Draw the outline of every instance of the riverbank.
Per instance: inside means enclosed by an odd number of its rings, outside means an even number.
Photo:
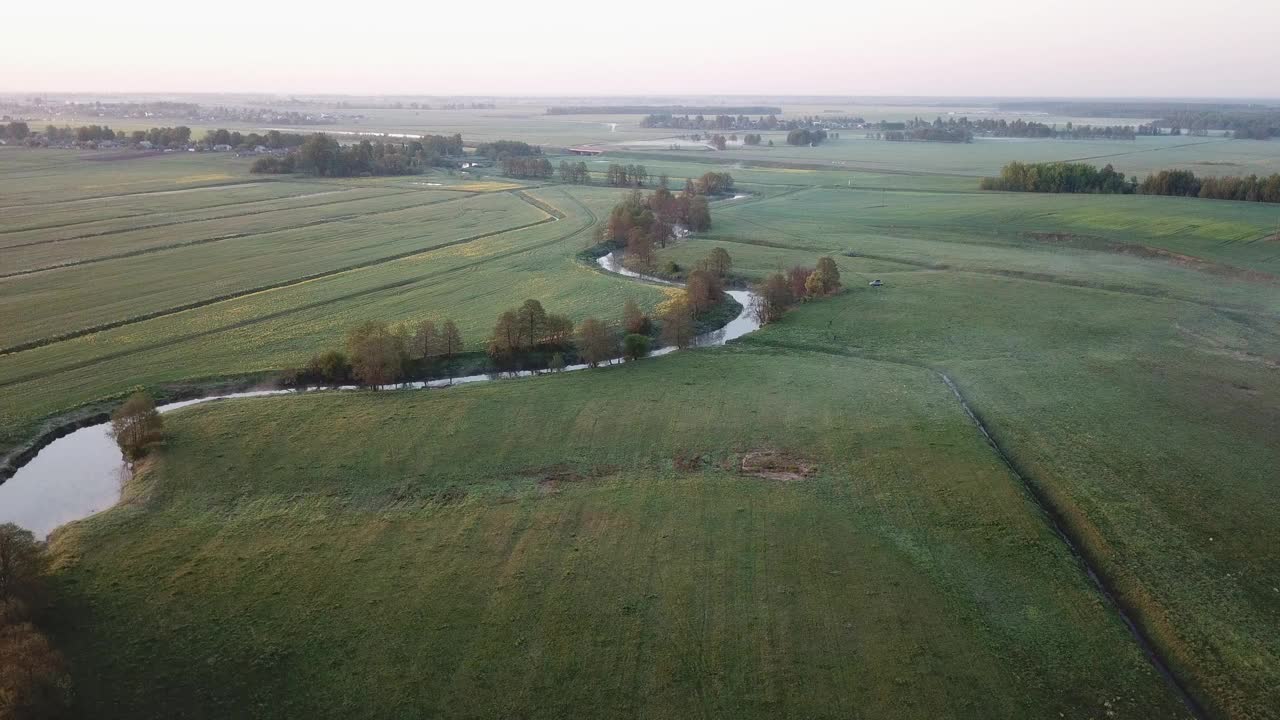
[[[115,504],[129,471],[122,469],[118,450],[106,433],[110,413],[85,411],[82,416],[70,418],[41,436],[33,445],[17,454],[8,477],[0,476],[0,522],[15,522],[44,536],[61,524],[86,517]],[[732,290],[712,310],[698,318],[699,330],[693,346],[719,345],[760,327],[750,316],[750,293]],[[270,381],[258,377],[253,389],[212,391],[202,394],[198,385],[158,394],[160,412],[167,412],[200,402],[229,398],[330,390],[356,390],[355,386],[282,388],[277,377]],[[549,372],[541,367],[502,372],[487,365],[482,373],[457,374],[458,364],[450,365],[447,372],[439,377],[411,378],[385,389],[406,390],[436,389],[513,377],[525,377]],[[597,268],[633,280],[670,285],[674,283],[628,271],[609,253],[597,257]],[[656,356],[676,351],[674,347],[658,347],[649,354]],[[576,363],[565,366],[564,371],[586,370],[588,365]],[[475,363],[475,352],[463,355]],[[224,380],[233,387],[235,380]]]

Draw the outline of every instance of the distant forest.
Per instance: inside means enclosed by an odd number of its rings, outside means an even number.
[[[344,147],[336,140],[321,132],[309,137],[295,150],[282,157],[262,157],[255,161],[250,172],[262,174],[280,174],[301,173],[330,177],[413,175],[421,173],[427,167],[437,164],[445,157],[462,155],[464,151],[461,134],[451,136],[425,135],[419,139],[402,142],[374,142],[363,140],[357,144]]]
[[[999,104],[1000,109],[1018,112],[1035,111],[1064,115],[1099,117],[1158,117],[1152,125],[1156,127],[1188,131],[1192,134],[1202,134],[1210,130],[1227,131],[1236,139],[1267,139],[1280,136],[1280,106],[1244,103],[1204,103],[1145,101],[1016,101]]]
[[[782,113],[782,108],[767,106],[685,106],[679,105],[669,106],[621,105],[603,106],[551,106],[546,111],[547,115],[594,114],[688,114],[697,115],[738,114],[777,115]]]
[[[1255,176],[1217,176],[1199,177],[1187,170],[1163,170],[1147,176],[1141,183],[1134,177],[1128,179],[1109,164],[1101,169],[1089,164],[1056,162],[1040,163],[1013,162],[1004,166],[1000,176],[983,178],[979,187],[985,190],[1050,193],[1142,194],[1256,202],[1280,203],[1280,174],[1263,177]]]
[[[890,141],[944,142],[961,143],[971,142],[974,136],[1009,138],[1103,139],[1130,140],[1143,133],[1142,127],[1077,125],[1068,122],[1062,127],[1031,121],[984,118],[972,120],[967,117],[949,118],[944,121],[940,116],[930,122],[917,117],[906,123],[881,122],[873,127],[879,131],[872,137]],[[1153,131],[1144,134],[1157,134]]]

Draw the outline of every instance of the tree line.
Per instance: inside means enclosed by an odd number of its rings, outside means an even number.
[[[263,134],[252,132],[246,133],[221,128],[207,131],[200,142],[210,148],[220,145],[224,145],[237,149],[252,149],[258,147],[263,147],[274,150],[295,148],[301,146],[306,140],[308,136],[300,133],[283,133],[273,129]]]
[[[576,163],[572,164],[562,159],[559,165],[559,174],[562,182],[573,184],[589,184],[591,176],[589,169],[585,162],[580,161]]]
[[[1100,170],[1094,166],[1081,163],[1029,163],[1011,162],[1003,167],[999,177],[985,177],[980,182],[981,189],[1023,192],[1065,193],[1136,194],[1190,197],[1209,199],[1280,203],[1280,174],[1265,176],[1214,176],[1200,177],[1187,170],[1164,170],[1149,175],[1140,182],[1134,177],[1127,178],[1108,164]]]
[[[542,155],[542,148],[521,141],[499,140],[494,142],[482,143],[476,147],[476,154],[494,160],[498,160],[509,157],[522,157]]]
[[[1136,192],[1136,178],[1126,179],[1125,174],[1116,172],[1112,165],[1108,164],[1100,170],[1095,166],[1083,163],[1048,162],[1044,163],[1023,163],[1015,161],[1004,166],[999,177],[984,177],[980,182],[980,189],[1022,192],[1053,193],[1081,193],[1126,194]]]
[[[1038,110],[1060,115],[1072,115],[1092,117],[1159,117],[1144,131],[1140,128],[1138,134],[1161,134],[1160,128],[1181,130],[1186,129],[1193,135],[1205,134],[1210,130],[1228,131],[1234,138],[1263,139],[1280,136],[1280,108],[1270,105],[1251,103],[1207,103],[1156,101],[1015,101],[1000,104],[1002,108],[1017,110]]]
[[[0,139],[18,142],[24,141],[31,133],[30,129],[27,123],[23,121],[11,121],[0,126]]]
[[[316,385],[339,385],[349,383],[375,388],[414,379],[424,379],[443,374],[452,377],[463,348],[462,335],[453,319],[437,324],[435,320],[426,319],[413,323],[403,323],[394,326],[382,321],[368,320],[349,330],[342,349],[332,349],[313,355],[303,367],[285,369],[281,384],[297,387]]]
[[[261,157],[250,167],[253,173],[300,173],[331,177],[398,175],[420,174],[425,168],[440,162],[443,157],[460,155],[464,153],[461,135],[448,136],[426,135],[417,140],[397,142],[374,142],[364,140],[349,146],[343,146],[335,139],[323,133],[315,133],[308,137],[296,148],[283,157]]]
[[[612,248],[625,248],[627,260],[641,270],[652,270],[656,260],[656,248],[664,248],[675,236],[678,228],[685,228],[694,232],[703,232],[711,227],[711,213],[706,197],[696,192],[697,184],[691,181],[679,195],[674,194],[664,185],[659,185],[647,198],[637,190],[612,208],[609,218],[602,229],[601,241]]]
[[[918,142],[970,143],[973,139],[972,133],[964,128],[951,128],[919,127],[906,130],[891,130],[876,138],[888,141],[901,142],[909,141]]]
[[[552,106],[547,109],[546,114],[551,115],[582,114],[629,114],[634,115],[655,114],[679,114],[677,113],[700,115],[735,114],[776,115],[783,113],[780,107],[764,106],[686,106],[680,105],[666,106],[644,105],[588,105],[586,106]]]
[[[834,259],[828,256],[822,256],[814,267],[794,266],[787,271],[771,273],[761,282],[754,287],[752,312],[761,324],[769,324],[778,320],[797,303],[820,298],[839,292],[842,286],[839,271]]]
[[[821,128],[817,129],[801,128],[792,130],[787,134],[786,141],[789,145],[798,146],[807,146],[820,144],[827,139],[827,131]]]
[[[505,156],[500,162],[503,175],[508,177],[521,178],[547,179],[553,177],[554,169],[551,163],[547,158],[538,156]]]
[[[882,133],[875,138],[895,141],[970,142],[975,135],[1008,138],[1098,139],[1132,140],[1141,133],[1141,127],[1076,125],[1068,121],[1063,127],[1019,119],[1012,120],[989,118],[970,119],[965,117],[943,119],[939,116],[930,122],[918,117],[906,122],[881,122],[872,127]]]
[[[643,187],[650,179],[650,175],[644,165],[630,164],[624,165],[612,162],[606,170],[606,184],[617,187]]]

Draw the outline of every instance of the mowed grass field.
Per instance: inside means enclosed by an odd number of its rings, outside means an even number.
[[[925,143],[866,140],[866,131],[842,130],[839,138],[815,147],[786,145],[786,133],[762,133],[765,146],[732,146],[724,151],[681,151],[685,154],[723,162],[729,160],[828,166],[834,169],[972,178],[999,174],[1000,168],[1011,161],[1034,162],[1069,161],[1103,165],[1112,164],[1118,172],[1141,176],[1164,169],[1189,169],[1200,175],[1269,175],[1280,171],[1280,147],[1270,141],[1235,141],[1221,137],[1139,137],[1132,141],[995,138],[977,138],[971,143]],[[651,145],[653,153],[669,154],[664,145]],[[628,146],[628,152],[637,153],[637,146]],[[667,131],[674,136],[683,131]],[[769,139],[776,144],[767,148]]]
[[[795,264],[811,264],[817,254],[851,252],[859,257],[837,256],[851,291],[838,299],[804,306],[780,326],[742,339],[746,345],[870,358],[930,367],[951,375],[1010,456],[1052,503],[1194,692],[1217,717],[1276,718],[1280,576],[1264,550],[1279,543],[1274,491],[1280,465],[1280,284],[1272,276],[1228,270],[1255,262],[1254,244],[1196,236],[1195,228],[1213,228],[1217,205],[1184,232],[1138,226],[1144,203],[1130,204],[1131,227],[1115,242],[1166,244],[1240,265],[1190,265],[1180,258],[1142,256],[1018,237],[982,238],[980,231],[934,233],[932,226],[953,221],[925,212],[915,227],[882,236],[862,233],[852,208],[842,222],[833,200],[825,217],[801,195],[792,195],[795,205],[770,200],[722,209],[712,237],[690,240],[663,254],[687,265],[718,245],[731,251],[739,274],[753,278]],[[1090,219],[1063,206],[1064,232]],[[1169,223],[1184,222],[1204,201],[1189,201]],[[887,283],[878,291],[865,284],[876,277]]]
[[[1280,578],[1265,549],[1277,546],[1275,484],[1280,463],[1280,262],[1275,206],[1169,198],[980,193],[914,159],[918,173],[726,165],[661,156],[648,169],[680,179],[727,168],[750,197],[715,202],[713,230],[661,253],[688,267],[720,245],[745,280],[833,254],[850,288],[736,344],[595,372],[428,393],[337,394],[217,404],[172,415],[170,443],[129,489],[130,503],[61,531],[62,642],[83,669],[81,707],[92,716],[221,716],[240,706],[262,716],[337,715],[375,706],[384,714],[474,717],[587,715],[865,717],[1185,716],[1178,704],[939,377],[950,375],[1012,461],[1046,499],[1211,718],[1277,718]],[[27,441],[47,418],[143,386],[273,372],[336,344],[360,320],[457,319],[469,349],[481,349],[497,313],[529,296],[573,317],[617,317],[626,297],[652,308],[665,292],[600,273],[575,259],[624,190],[432,175],[428,178],[266,182],[202,191],[103,200],[61,190],[46,228],[38,213],[0,230],[0,261],[22,258],[29,270],[0,271],[22,320],[0,331],[38,338],[30,349],[0,355],[0,411],[6,448]],[[767,447],[800,455],[821,468],[815,477],[790,484],[738,474],[740,454]],[[4,151],[0,160],[31,174],[33,153]],[[228,157],[146,159],[201,164],[211,177]],[[44,173],[79,177],[56,153]],[[135,183],[172,189],[175,175]],[[123,314],[132,305],[155,308],[154,317]],[[89,315],[107,329],[80,334]]]
[[[240,199],[241,215],[231,215],[220,192],[204,193],[212,210],[189,204],[194,193],[162,194],[147,201],[156,212],[135,218],[139,228],[77,239],[48,239],[40,244],[0,249],[13,273],[0,279],[0,304],[14,321],[0,329],[6,347],[27,349],[0,355],[0,416],[5,417],[3,445],[12,448],[29,439],[45,418],[125,391],[131,386],[260,373],[303,363],[314,352],[340,345],[347,329],[368,318],[394,322],[454,318],[462,329],[468,349],[482,349],[497,314],[531,296],[577,320],[590,315],[617,317],[627,296],[651,308],[666,296],[659,288],[618,283],[580,264],[573,256],[593,241],[594,224],[621,196],[622,191],[599,188],[530,188],[525,195],[511,182],[441,175],[423,179],[261,182],[274,198],[262,208],[263,189]],[[35,272],[18,270],[17,261],[58,247],[64,266]],[[226,160],[225,156],[203,156],[207,164]],[[174,198],[183,198],[177,210],[165,210]],[[0,156],[26,158],[32,153],[16,152]]]
[[[1183,716],[1181,708],[937,377],[926,370],[832,355],[746,347],[699,351],[595,371],[433,392],[328,394],[217,404],[170,415],[171,441],[131,485],[123,506],[64,530],[58,538],[59,641],[77,665],[77,705],[92,717],[350,717],[880,717]],[[765,448],[782,451],[817,465],[814,477],[789,483],[741,474],[736,464],[744,453]]]

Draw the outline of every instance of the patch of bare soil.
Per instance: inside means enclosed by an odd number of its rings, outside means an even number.
[[[809,460],[790,453],[772,450],[755,450],[743,454],[739,470],[743,474],[773,480],[788,482],[800,481],[814,476],[818,469],[817,465]]]
[[[519,475],[536,478],[539,491],[546,493],[557,492],[562,485],[583,482],[605,477],[617,473],[617,468],[613,466],[596,466],[585,471],[562,464],[524,470]]]

